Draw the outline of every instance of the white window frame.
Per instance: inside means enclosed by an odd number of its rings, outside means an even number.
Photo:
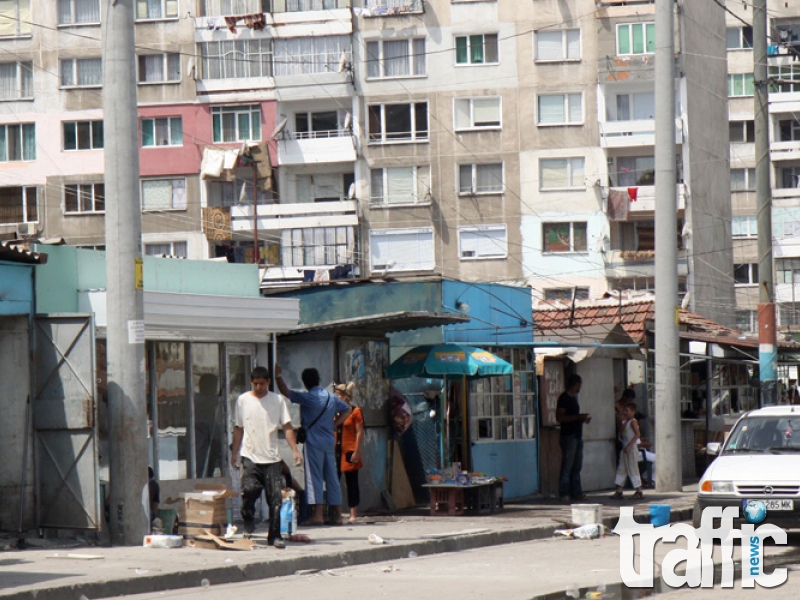
[[[136,0],[135,5],[135,19],[137,22],[146,21],[153,21],[176,20],[179,18],[179,0]],[[161,16],[156,17],[147,15],[142,16],[141,10],[148,11],[150,6],[158,6],[160,11]],[[167,14],[171,12],[174,14]]]
[[[4,97],[0,96],[0,102],[7,101],[30,100],[34,99],[33,74],[33,61],[9,61],[0,64],[0,66],[5,66],[14,65],[15,72],[13,77],[16,81],[13,87],[13,90],[9,90],[11,95]]]
[[[757,237],[757,215],[734,215],[732,218],[732,237],[736,239],[751,238]]]
[[[586,172],[585,157],[562,157],[558,158],[542,158],[539,163],[540,191],[564,190],[570,190],[585,189],[585,182]],[[543,174],[543,170],[547,163],[564,163],[565,173],[568,185],[564,186],[545,187]],[[580,184],[576,184],[574,180],[578,165],[583,171],[583,180]],[[557,165],[553,165],[553,168]]]
[[[148,148],[178,147],[183,146],[183,134],[182,117],[148,117],[141,119],[141,148]],[[168,136],[167,143],[163,144],[159,143],[156,137],[156,123],[159,121],[166,121],[167,125],[166,129]],[[152,132],[154,144],[145,144],[145,133],[146,123],[152,123]],[[174,124],[178,122],[181,135],[180,143],[175,143],[173,136],[175,129]]]
[[[650,45],[650,41],[648,38],[648,30],[652,31],[653,37],[652,45],[655,45],[655,22],[638,22],[636,23],[621,23],[616,25],[616,52],[618,56],[638,56],[654,54],[655,49],[648,51],[648,45]],[[633,47],[633,29],[641,26],[643,30],[643,51],[637,52]],[[627,29],[630,46],[630,52],[620,52],[620,30]]]
[[[97,57],[91,58],[83,58],[61,59],[60,63],[59,80],[59,85],[61,89],[74,89],[78,88],[83,89],[102,88],[103,84],[102,79],[102,58]],[[79,83],[80,71],[80,65],[91,61],[100,61],[100,77],[101,81],[99,83],[83,84]],[[65,83],[64,80],[65,69],[68,64],[71,66],[70,71],[71,83]]]
[[[545,302],[571,302],[573,298],[577,300],[588,300],[590,297],[590,287],[569,287],[567,288],[545,288],[541,291],[543,292],[542,297]]]
[[[186,210],[188,205],[188,201],[186,193],[186,178],[177,178],[163,177],[161,178],[143,179],[140,187],[142,212],[149,212]],[[158,207],[150,208],[146,206],[146,189],[150,184],[163,182],[165,181],[170,182],[170,186],[171,198],[169,207]]]
[[[459,255],[461,260],[474,260],[503,259],[508,257],[508,247],[507,228],[505,224],[495,224],[464,227],[459,227]]]
[[[370,255],[370,268],[372,272],[425,271],[435,270],[435,258],[434,235],[432,227],[423,227],[421,228],[387,229],[372,229],[369,233]],[[405,236],[412,239],[405,242],[401,252],[396,249],[387,249],[388,254],[381,263],[376,262],[376,245],[384,239],[388,244],[394,236]],[[408,260],[416,253],[415,260]]]
[[[459,98],[454,98],[453,102],[454,124],[454,129],[458,131],[481,130],[498,130],[502,129],[502,97],[498,96],[479,96],[481,97]],[[490,107],[497,111],[497,120],[489,122],[476,121],[476,105],[482,103],[488,104],[492,103],[497,105]],[[459,123],[459,115],[464,113],[458,109],[460,106],[466,108],[468,123]]]
[[[159,257],[163,256],[188,259],[188,240],[180,240],[180,241],[148,242],[143,244],[144,256],[154,256]],[[169,252],[153,252],[157,247],[166,247]],[[183,251],[182,253],[177,250],[182,246]]]
[[[534,32],[534,50],[535,62],[540,63],[568,62],[580,62],[582,53],[582,44],[581,31],[578,27],[573,29],[543,30]],[[549,58],[542,58],[542,37],[560,37],[561,46],[561,53],[559,57]],[[570,50],[570,44],[575,40],[570,40],[570,36],[575,34],[577,32],[577,56],[569,56]]]
[[[755,189],[755,168],[731,168],[731,192],[754,191]],[[733,184],[733,172],[743,172],[744,176],[744,187],[740,188],[735,188]]]
[[[555,221],[551,222],[542,222],[542,254],[551,255],[560,255],[572,253],[587,253],[589,244],[588,233],[588,223],[585,221]],[[545,228],[552,225],[556,225],[560,226],[569,225],[569,248],[565,250],[548,250],[546,247],[546,235]],[[577,248],[575,243],[576,237],[575,233],[576,225],[582,226],[585,231],[585,236],[586,248]]]
[[[182,65],[180,53],[164,53],[160,54],[145,54],[137,56],[137,85],[155,85],[173,83],[180,83],[182,76]],[[145,63],[149,61],[159,62],[159,58],[161,65],[161,72],[165,78],[154,80],[145,79],[147,76]]]
[[[92,21],[77,21],[78,11],[76,6],[77,0],[58,0],[58,18],[60,27],[79,26],[95,26],[101,24],[100,15],[101,13],[100,0],[93,0],[96,5],[96,11],[97,19]],[[69,21],[62,21],[62,18],[65,14],[64,6],[68,8],[69,16]]]
[[[743,50],[753,51],[753,29],[751,25],[746,27],[726,27],[726,50],[730,51]],[[750,30],[750,36],[749,45],[748,47],[744,32],[745,28]],[[736,38],[735,45],[730,45],[729,42],[733,36],[729,35],[734,32]]]
[[[21,191],[22,213],[22,221],[6,221],[0,220],[0,225],[12,225],[20,223],[34,223],[38,222],[39,211],[38,202],[38,189],[34,186],[0,186],[0,190],[7,189],[18,189]],[[36,214],[34,219],[28,213],[28,206],[30,203],[29,195],[33,194],[33,205]],[[0,211],[0,218],[2,218],[2,211]]]
[[[500,41],[498,33],[484,33],[480,34],[467,34],[454,36],[455,67],[472,67],[479,66],[496,65],[500,63]],[[481,43],[483,50],[483,62],[473,62],[471,57],[472,41],[473,37],[482,37]],[[486,37],[494,37],[497,56],[495,61],[488,61],[486,57]],[[467,60],[464,62],[458,62],[458,39],[466,39]]]
[[[494,195],[503,194],[505,189],[504,180],[505,182],[504,165],[503,161],[494,163],[480,163],[462,164],[458,165],[457,178],[458,176],[457,190],[459,196]],[[488,189],[478,189],[478,177],[481,170],[487,168],[494,168],[500,165],[501,180],[496,186]],[[470,169],[471,173],[471,184],[469,190],[462,186],[462,172],[466,169]]]
[[[0,19],[0,38],[30,37],[32,32],[31,16],[32,0],[11,0],[15,3],[12,9],[13,13],[9,18]]]
[[[325,227],[311,227],[280,230],[280,240],[281,266],[286,267],[329,267],[346,264],[352,264],[355,251],[355,234],[353,226],[329,226]]]
[[[273,76],[273,44],[272,39],[264,38],[236,40],[225,40],[225,48],[232,47],[223,51],[223,42],[218,41],[206,42],[200,42],[199,47],[202,79],[216,80],[227,79],[249,79]],[[218,75],[211,76],[214,70],[218,70]]]
[[[758,268],[758,263],[734,263],[734,287],[751,287],[759,285],[757,272]],[[735,274],[737,267],[742,267],[747,266],[747,271],[749,282],[737,282]]]
[[[428,112],[429,108],[427,100],[418,102],[384,103],[374,104],[368,105],[367,110],[368,125],[367,130],[369,144],[388,144],[429,142],[430,138],[430,120]],[[386,106],[409,106],[411,131],[407,132],[391,133],[387,133],[386,118]],[[417,131],[416,114],[417,116],[418,105],[424,105],[427,129],[423,130]],[[374,132],[370,130],[371,111],[376,108],[380,108],[380,132]],[[389,137],[392,136],[397,136],[405,133],[406,137]]]
[[[100,118],[96,120],[76,121],[62,121],[62,148],[64,152],[85,151],[100,150],[104,148],[104,129],[103,122]],[[82,148],[78,147],[79,137],[77,131],[77,129],[81,123],[88,123],[90,130],[89,137],[90,143],[90,147],[86,148]],[[66,143],[65,128],[71,124],[75,130],[76,148],[67,148]],[[94,145],[95,139],[95,132],[98,122],[103,129],[103,141],[102,145],[96,146]]]
[[[544,94],[537,95],[537,100],[536,102],[537,108],[536,112],[537,126],[541,127],[564,126],[564,125],[575,126],[584,125],[584,116],[583,93],[578,92],[576,93]],[[556,99],[560,97],[562,101],[563,120],[554,122],[543,122],[541,116],[542,107],[541,98],[552,98]],[[580,120],[572,120],[571,112],[576,102],[580,104]]]
[[[365,59],[367,63],[365,70],[367,80],[416,78],[427,77],[427,41],[425,37],[413,37],[405,39],[389,39],[367,40]],[[408,48],[406,57],[408,74],[402,75],[392,75],[386,73],[387,61],[393,60],[386,57],[385,46],[388,42],[406,42]],[[420,53],[418,46],[420,41],[422,45]],[[377,47],[377,56],[374,54]],[[422,72],[417,72],[419,68]]]
[[[728,97],[733,98],[754,97],[754,73],[728,73]],[[741,86],[742,93],[738,94],[734,93],[736,91],[737,81]],[[751,82],[751,87],[753,88],[753,92],[748,93],[748,78]]]
[[[212,126],[212,135],[214,143],[231,143],[243,141],[261,141],[262,136],[261,119],[261,107],[258,103],[253,105],[219,106],[211,108]],[[235,139],[224,140],[224,129],[222,126],[222,118],[226,115],[234,114],[236,120],[235,131]],[[239,126],[239,116],[244,114],[249,115],[249,122],[250,136],[244,136]],[[220,120],[220,139],[216,138],[214,132],[214,121],[217,116]]]
[[[65,183],[63,186],[64,197],[63,210],[65,216],[80,215],[105,214],[105,190],[103,182],[91,182],[87,183]],[[75,188],[75,195],[77,206],[77,210],[70,210],[67,205],[67,194],[68,188]],[[84,198],[87,198],[91,204],[91,208],[87,210],[82,207]],[[98,208],[100,198],[102,198],[102,204],[103,208]],[[98,186],[102,186],[102,196],[98,191]]]
[[[395,167],[382,167],[370,169],[370,206],[379,207],[391,207],[430,204],[430,165],[424,165],[418,166],[411,165]],[[411,170],[411,183],[412,193],[408,202],[392,202],[390,191],[390,171],[399,171],[407,169]],[[374,184],[375,178],[380,175],[382,183],[382,194],[376,196],[376,190]]]

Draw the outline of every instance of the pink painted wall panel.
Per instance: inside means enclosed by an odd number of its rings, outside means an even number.
[[[204,148],[212,145],[223,148],[235,148],[241,144],[214,144],[212,140],[212,131],[211,104],[179,104],[138,107],[139,118],[174,117],[181,117],[183,129],[183,146],[140,148],[140,168],[142,177],[199,174]],[[276,105],[274,101],[260,102],[261,110],[262,139],[270,136],[275,127]],[[276,141],[270,144],[271,163],[277,168],[277,154]],[[254,104],[252,102],[235,104]]]

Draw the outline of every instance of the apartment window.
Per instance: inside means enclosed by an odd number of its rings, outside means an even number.
[[[222,79],[272,77],[272,40],[265,39],[255,40],[234,40],[219,42],[206,42],[200,44],[202,75],[203,79]]]
[[[26,124],[0,125],[0,162],[5,162],[28,161],[36,160],[36,137],[35,124],[31,123]]]
[[[75,213],[73,214],[101,213],[105,211],[105,191],[103,183],[88,183],[84,184],[64,184],[64,210],[66,214]]]
[[[344,181],[345,177],[339,173],[324,174],[318,173],[313,175],[307,174],[299,174],[295,175],[295,179],[297,198],[297,202],[337,202],[342,200],[347,192]]]
[[[753,143],[755,140],[755,129],[753,120],[747,120],[743,121],[729,121],[729,127],[730,143]]]
[[[142,197],[142,210],[177,210],[186,209],[187,205],[186,192],[186,183],[185,179],[159,179],[155,180],[144,180],[141,185]]]
[[[652,54],[655,50],[655,23],[630,23],[630,24],[617,24],[617,55],[644,54]]]
[[[183,142],[182,121],[181,117],[167,117],[163,118],[154,118],[142,119],[141,123],[142,137],[142,147],[169,146],[182,146]]]
[[[151,20],[171,18],[178,18],[178,0],[136,0],[136,20]]]
[[[573,299],[578,300],[589,300],[589,287],[571,287],[567,288],[544,288],[544,300],[552,302],[555,301],[572,301]]]
[[[499,62],[498,53],[498,38],[497,34],[480,34],[482,35],[459,36],[455,37],[456,55],[456,63],[461,65],[470,64],[493,64]]]
[[[58,11],[59,25],[69,25],[100,24],[100,0],[58,0]]]
[[[581,46],[580,43],[580,29],[568,29],[566,30],[544,31],[538,31],[534,33],[535,45],[535,60],[538,62],[553,61],[576,61],[580,59]]]
[[[539,95],[537,99],[538,101],[538,125],[547,125],[582,124],[583,120],[583,105],[581,92],[571,94]]]
[[[504,192],[503,173],[503,167],[502,163],[496,163],[492,164],[468,164],[459,166],[459,195],[488,194],[496,194]]]
[[[370,174],[370,186],[371,190],[370,201],[371,205],[402,205],[415,204],[427,201],[430,185],[430,170],[429,165],[421,166],[391,167],[371,169]]]
[[[0,187],[0,224],[12,224],[34,222],[38,221],[37,212],[37,189],[33,187],[15,186],[17,187]]]
[[[455,129],[459,130],[501,128],[501,97],[489,97],[487,98],[456,98],[454,101],[454,111]]]
[[[158,256],[184,258],[188,258],[188,243],[185,241],[178,241],[174,242],[152,243],[144,243],[144,254],[148,256]]]
[[[581,188],[585,187],[585,160],[582,156],[577,158],[543,159],[540,162],[540,189],[545,190],[550,189]]]
[[[63,122],[63,147],[65,151],[74,150],[85,150],[100,149],[104,147],[103,138],[103,121],[98,120],[96,121],[75,121]]]
[[[779,258],[775,259],[776,279],[776,283],[781,284],[791,284],[800,283],[800,258]]]
[[[222,142],[261,141],[261,115],[260,106],[254,105],[252,106],[218,107],[211,108],[212,116],[213,142],[217,143]]]
[[[778,170],[778,187],[782,189],[793,188],[800,188],[800,167],[792,167],[788,168],[782,168]],[[754,178],[753,179],[753,188],[755,187]]]
[[[208,195],[208,206],[213,207],[235,206],[240,204],[247,206],[253,206],[253,187],[252,180],[237,179],[231,182],[209,180],[207,183]],[[257,204],[266,204],[268,201],[268,193],[261,188],[257,188]]]
[[[507,230],[505,224],[501,225],[488,225],[459,228],[459,251],[461,259],[489,259],[506,258],[508,254],[507,249]]]
[[[370,265],[372,271],[407,271],[430,270],[435,269],[435,262],[433,228],[426,228],[374,230],[369,232],[370,246]]]
[[[424,76],[426,72],[426,43],[424,38],[414,38],[416,39],[371,41],[366,43],[367,59],[367,78],[393,78],[417,76]]]
[[[743,264],[734,264],[734,282],[736,286],[741,286],[758,285],[758,263],[745,263]]]
[[[352,227],[340,226],[338,227],[321,227],[286,230],[281,230],[281,244],[282,266],[286,267],[319,266],[329,266],[352,263],[355,250],[354,232]]]
[[[736,310],[736,329],[745,333],[755,333],[757,330],[758,318],[757,311],[751,310]]]
[[[779,121],[776,134],[777,140],[782,142],[789,141],[800,141],[800,121],[793,118],[791,119],[783,120]]]
[[[319,73],[336,73],[339,69],[343,54],[349,61],[351,56],[351,42],[349,36],[306,36],[304,37],[280,38],[274,39],[274,76],[281,76],[304,75]]]
[[[731,191],[750,191],[755,189],[755,168],[735,168],[730,170],[731,184]]]
[[[770,66],[768,68],[769,91],[773,93],[788,93],[800,91],[800,66],[792,64],[784,64],[786,65]],[[751,91],[750,95],[754,95]]]
[[[749,26],[744,27],[728,28],[726,30],[726,48],[730,50],[733,49],[753,49],[753,28]]]
[[[61,87],[65,88],[76,87],[98,87],[102,86],[102,58],[93,58],[91,59],[65,59],[60,61]]]
[[[641,120],[650,120],[654,118],[655,108],[654,92],[633,92],[629,93],[617,94],[615,97],[616,119],[609,119],[618,121]]]
[[[220,16],[247,15],[257,13],[265,13],[272,12],[272,0],[202,0],[201,8],[202,10],[202,15],[207,16],[222,15]],[[309,0],[290,0],[287,3],[287,13],[290,5],[307,4]],[[330,4],[332,0],[324,0],[325,4]],[[313,0],[318,3],[321,0]],[[332,8],[330,5],[324,8]]]
[[[584,222],[561,222],[559,223],[543,223],[543,252],[548,253],[587,252],[587,224]]]
[[[617,157],[616,160],[617,171],[612,180],[617,187],[643,186],[651,186],[655,184],[655,165],[654,156],[637,156],[635,157]]]
[[[409,104],[395,104],[373,105],[368,107],[369,143],[405,142],[412,141],[425,141],[429,140],[428,117],[428,102],[420,102]]]
[[[30,60],[25,62],[14,62],[0,63],[0,100],[16,100],[33,98],[33,64]]]
[[[295,113],[295,136],[300,139],[329,138],[349,134],[349,123],[347,129],[345,126],[348,120],[349,112],[341,110]]]
[[[180,81],[181,73],[181,67],[180,54],[176,53],[166,53],[168,54],[145,55],[138,56],[138,83],[154,83],[175,82]]]
[[[757,236],[757,217],[754,215],[746,215],[742,216],[732,216],[732,236],[735,238],[753,238]]]
[[[11,37],[31,34],[31,20],[30,16],[31,4],[31,0],[3,0],[0,3],[0,37]]]
[[[745,97],[754,95],[754,77],[752,73],[741,73],[737,74],[728,74],[728,97]]]

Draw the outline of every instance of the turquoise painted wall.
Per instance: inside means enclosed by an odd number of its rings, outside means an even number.
[[[33,265],[25,264],[0,262],[0,315],[27,315],[32,313],[34,309],[33,280]]]
[[[239,296],[256,297],[260,296],[257,265],[144,257],[144,290],[155,291],[228,296]],[[37,249],[48,253],[48,262],[44,265],[36,265],[36,289],[37,311],[47,313],[75,313],[78,309],[78,291],[104,289],[106,284],[105,252],[77,248],[69,246],[42,246]]]
[[[504,483],[504,498],[518,498],[537,493],[539,488],[538,449],[537,439],[528,441],[502,442],[488,442],[474,443],[471,448],[473,467],[475,471],[497,476],[501,475],[507,477],[508,481]]]

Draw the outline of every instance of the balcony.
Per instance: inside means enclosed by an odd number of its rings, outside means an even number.
[[[604,259],[605,277],[612,279],[651,278],[655,277],[655,251],[650,251],[613,250],[604,252]],[[686,277],[688,273],[688,263],[686,250],[678,250],[677,273],[679,277]]]
[[[770,159],[773,161],[781,161],[800,160],[800,141],[785,141],[781,142],[772,142],[770,145]]]
[[[305,12],[322,11],[341,9],[349,9],[352,4],[352,0],[202,0],[199,4],[199,14],[204,17],[217,16],[251,15],[256,14]]]
[[[625,148],[655,145],[655,119],[645,120],[607,121],[599,121],[600,145],[604,148]],[[684,139],[682,121],[679,117],[675,119],[676,132],[675,144],[682,144]]]
[[[596,0],[596,17],[604,19],[606,18],[625,17],[635,15],[644,15],[655,14],[655,4],[654,0],[644,0],[640,1],[634,0]]]
[[[655,194],[655,186],[636,186],[627,188],[615,187],[610,188],[609,198],[614,193],[623,194],[628,197],[627,210],[628,219],[632,216],[651,216],[654,214],[656,201]],[[686,206],[686,192],[684,184],[677,184],[677,210],[684,210]],[[611,212],[610,199],[607,203],[607,214]],[[634,201],[631,195],[630,190],[635,190],[636,198]],[[627,220],[618,216],[616,220]],[[621,210],[625,213],[625,206]]]
[[[316,131],[305,133],[292,133],[290,138],[278,140],[278,165],[283,166],[355,162],[357,158],[354,140],[348,131],[332,131]]]
[[[258,205],[257,221],[259,232],[274,232],[283,230],[325,227],[358,226],[357,201],[346,200],[337,202],[262,204]],[[253,205],[238,205],[230,207],[231,217],[231,224],[233,233],[253,233]]]
[[[365,8],[361,12],[362,16],[369,17],[405,16],[411,14],[420,14],[424,13],[424,0],[367,0]]]

